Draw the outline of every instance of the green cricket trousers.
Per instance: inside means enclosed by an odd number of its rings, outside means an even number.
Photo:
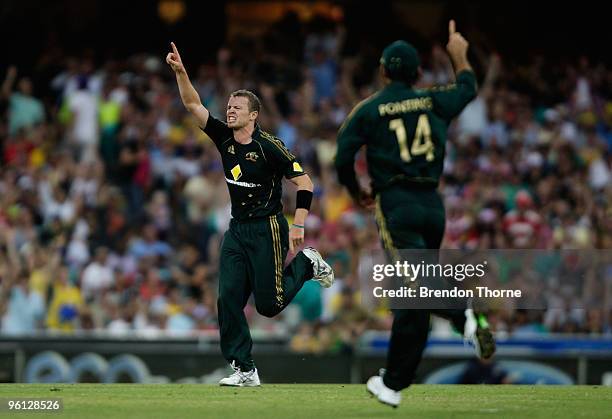
[[[242,371],[248,371],[254,368],[254,363],[251,355],[252,341],[244,309],[251,295],[254,295],[256,310],[263,316],[274,317],[288,305],[306,281],[312,278],[313,272],[311,261],[300,251],[287,267],[283,269],[288,250],[288,224],[282,213],[274,216],[243,221],[231,219],[229,230],[225,233],[221,247],[218,304],[218,316],[221,348],[223,355],[228,362],[235,361]]]
[[[396,249],[439,249],[443,238],[445,226],[445,214],[442,199],[433,187],[413,185],[409,186],[395,186],[378,193],[376,203],[376,218],[382,243],[388,255],[392,257]],[[407,387],[412,383],[417,368],[421,360],[423,351],[426,345],[430,326],[430,314],[435,314],[448,319],[458,331],[462,333],[465,320],[464,310],[456,309],[425,310],[415,309],[393,309],[394,318],[388,350],[386,371],[383,380],[386,386],[397,391]],[[433,256],[437,259],[437,253]]]

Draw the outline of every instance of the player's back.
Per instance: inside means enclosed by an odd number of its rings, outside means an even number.
[[[443,87],[426,90],[419,90],[401,82],[392,82],[380,91],[358,105],[348,117],[339,133],[337,161],[352,152],[355,146],[366,145],[368,166],[375,190],[381,190],[393,184],[404,183],[415,183],[437,185],[443,168],[448,125],[476,95],[476,82],[472,72],[464,71],[457,76],[457,83]]]

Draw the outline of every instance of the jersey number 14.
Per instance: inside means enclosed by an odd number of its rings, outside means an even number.
[[[406,162],[411,162],[412,156],[425,155],[427,161],[434,161],[434,146],[431,137],[431,129],[427,114],[421,114],[418,120],[414,139],[409,150],[407,142],[407,135],[404,122],[401,118],[394,119],[389,122],[389,129],[395,132],[399,147],[401,159]]]

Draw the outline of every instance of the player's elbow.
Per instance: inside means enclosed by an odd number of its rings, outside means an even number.
[[[200,106],[203,106],[197,101],[183,101],[184,105],[187,110],[188,111],[192,114],[196,114],[197,113]]]
[[[478,92],[477,91],[477,85],[472,83],[467,83],[462,86],[461,91],[463,97],[462,99],[468,102],[476,98]]]
[[[352,163],[346,163],[342,164],[336,164],[336,173],[339,183],[343,185],[347,185],[347,181],[349,181],[355,177],[355,172],[354,167]]]
[[[310,177],[306,174],[295,178],[297,187],[300,190],[307,190],[311,192],[314,190],[314,185]]]

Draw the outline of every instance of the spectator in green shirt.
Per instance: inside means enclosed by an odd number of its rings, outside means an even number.
[[[10,135],[15,135],[20,129],[31,127],[44,121],[45,117],[44,108],[41,101],[32,96],[33,88],[31,80],[26,77],[22,77],[17,84],[17,91],[13,93],[13,86],[17,76],[17,68],[12,66],[8,69],[7,74],[2,86],[2,96],[9,101],[9,131]]]

